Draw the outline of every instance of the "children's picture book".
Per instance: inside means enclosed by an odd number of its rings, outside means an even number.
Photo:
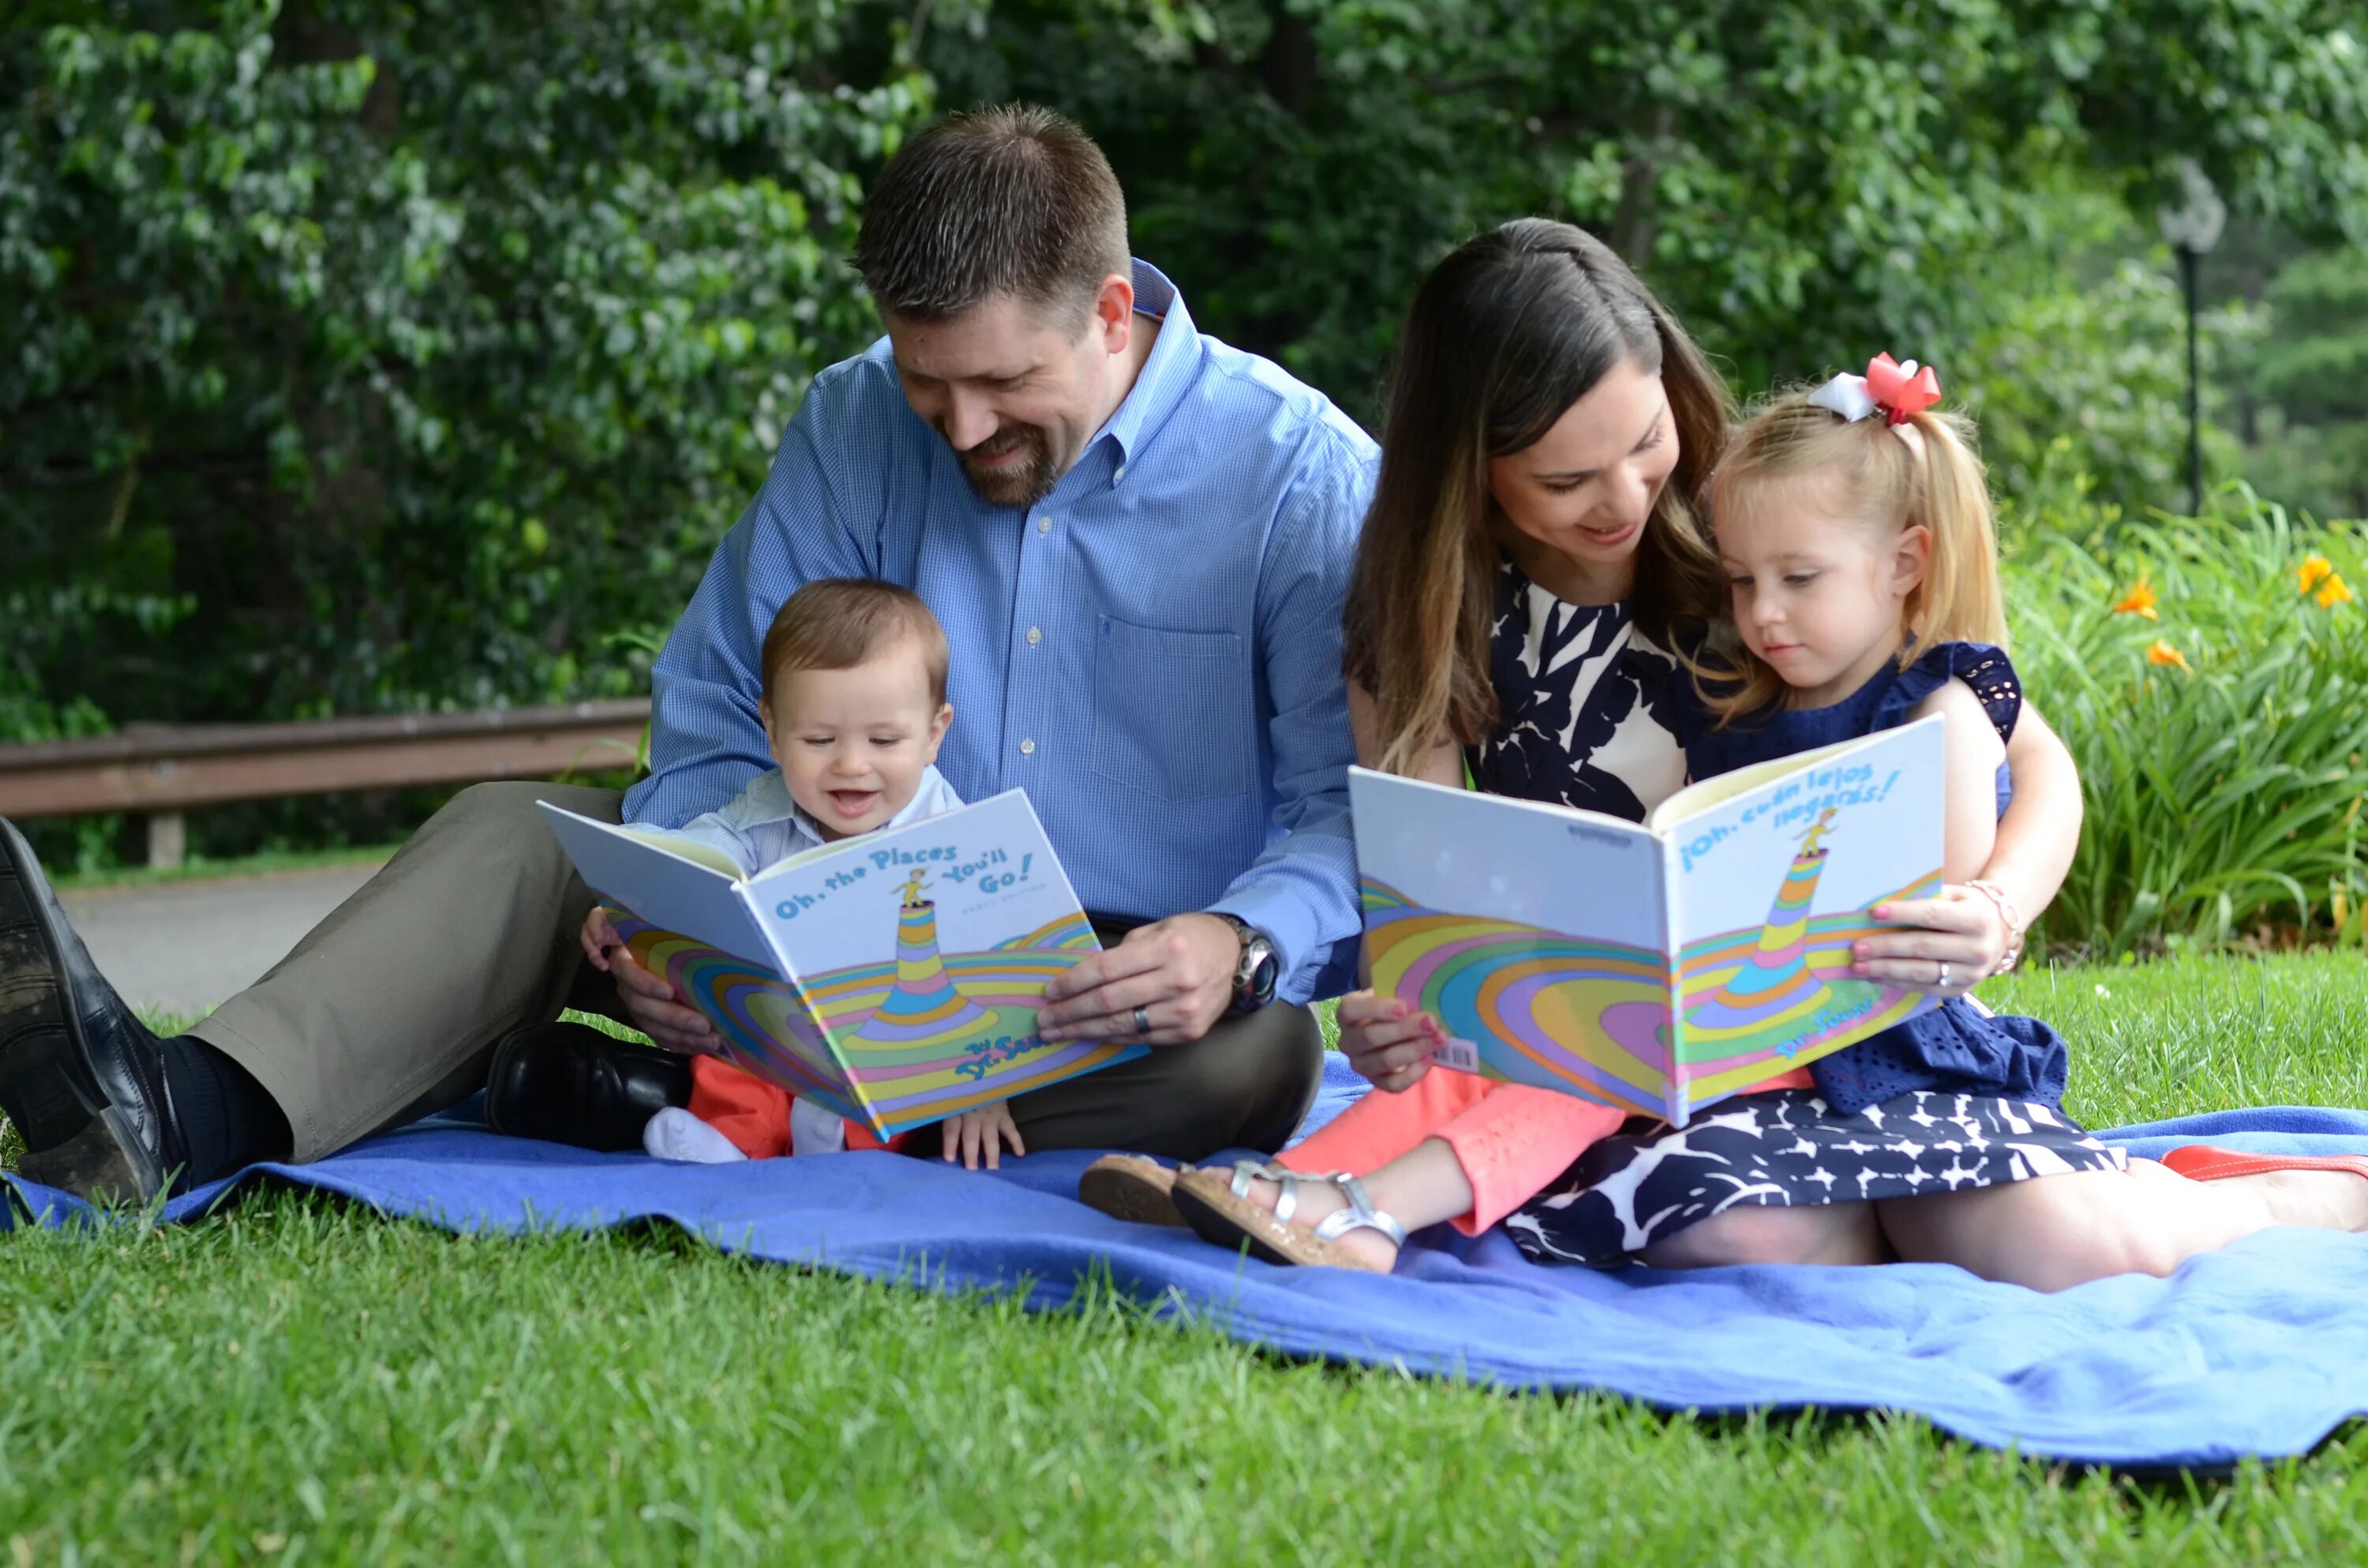
[[[1547,1087],[1682,1126],[1698,1108],[1862,1040],[1936,1005],[1927,994],[1850,976],[1853,941],[1879,928],[1869,910],[1887,899],[1931,897],[1941,885],[1943,852],[1941,719],[1935,715],[1902,728],[1726,774],[1672,795],[1642,825],[1605,815],[1351,769],[1350,789],[1371,985],[1438,1017],[1450,1039],[1436,1062],[1506,1081]]]
[[[547,819],[640,963],[666,978],[715,1027],[730,1062],[885,1137],[1143,1054],[1143,1045],[1042,1040],[1035,1021],[1047,981],[1100,947],[1023,791],[1013,790],[955,811],[809,850],[747,877],[712,846],[652,828],[608,824],[543,803]]]

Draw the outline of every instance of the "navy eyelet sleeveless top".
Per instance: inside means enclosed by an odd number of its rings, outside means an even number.
[[[2039,1020],[1989,1015],[1954,996],[1939,1007],[1810,1064],[1819,1092],[1833,1108],[1845,1116],[1916,1090],[1996,1095],[2059,1107],[2068,1074],[2068,1054],[2060,1036]],[[1695,780],[1905,724],[1923,700],[1952,678],[1970,686],[2003,742],[2010,737],[2021,706],[2021,684],[2005,652],[1987,644],[1952,642],[1937,645],[1903,669],[1891,664],[1839,704],[1815,710],[1776,710],[1714,730],[1685,681],[1685,718],[1679,726],[1691,776]],[[1998,810],[2003,813],[2012,791],[2008,769],[2001,764],[1998,778]]]

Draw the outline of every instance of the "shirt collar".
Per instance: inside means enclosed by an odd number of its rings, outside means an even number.
[[[1197,333],[1183,298],[1172,281],[1151,264],[1136,258],[1132,262],[1137,312],[1160,321],[1159,336],[1125,399],[1106,423],[1099,435],[1115,442],[1119,451],[1114,478],[1180,402],[1190,382],[1198,358]]]
[[[810,848],[831,842],[816,820],[796,803],[788,791],[784,776],[777,769],[760,777],[751,793],[752,816],[743,826],[756,826],[771,821],[790,823]],[[933,764],[927,767],[912,801],[872,833],[904,825],[927,814],[942,781]]]

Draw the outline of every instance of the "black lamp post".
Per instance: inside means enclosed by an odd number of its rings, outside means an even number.
[[[2189,452],[2188,472],[2192,515],[2201,514],[2203,496],[2200,426],[2200,374],[2198,347],[2198,280],[2201,257],[2215,244],[2225,222],[2226,210],[2208,176],[2192,159],[2180,158],[2177,165],[2181,196],[2178,205],[2159,208],[2157,215],[2161,233],[2178,254],[2182,276],[2187,319]]]

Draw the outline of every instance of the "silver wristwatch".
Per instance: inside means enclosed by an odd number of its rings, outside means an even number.
[[[1230,914],[1213,912],[1234,930],[1240,943],[1240,952],[1233,975],[1231,1012],[1246,1014],[1263,1008],[1273,1001],[1280,976],[1280,959],[1270,937]]]

